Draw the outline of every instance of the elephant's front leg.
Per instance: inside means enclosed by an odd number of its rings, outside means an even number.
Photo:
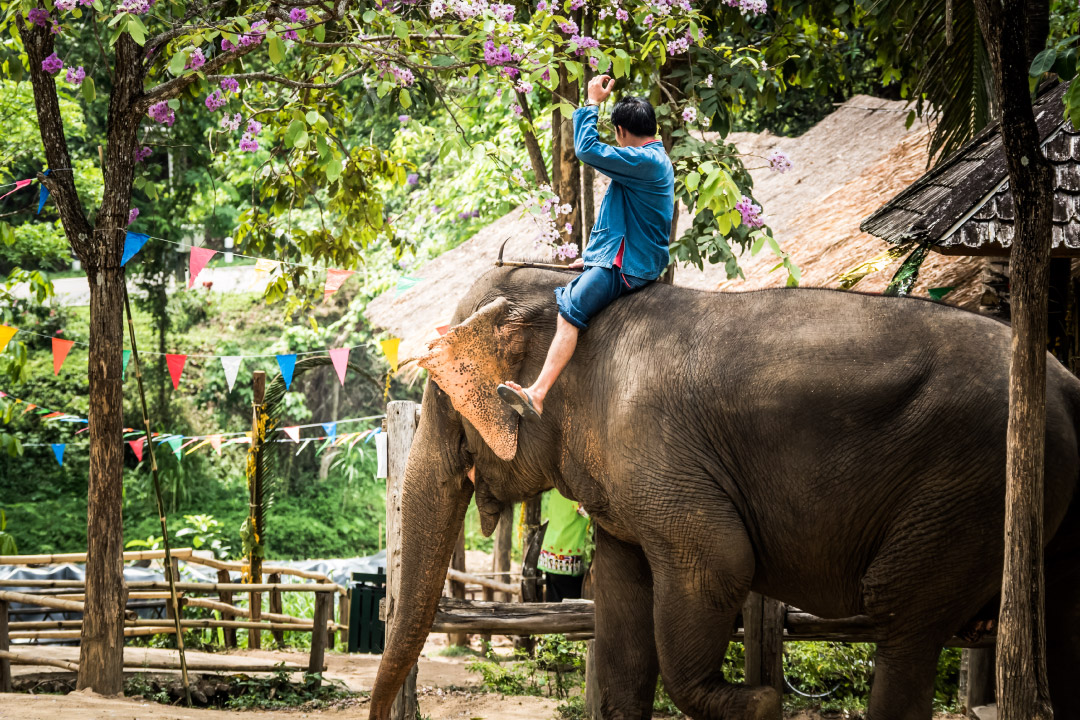
[[[651,718],[659,669],[653,631],[652,577],[645,556],[639,547],[627,544],[606,533],[598,526],[596,530],[596,552],[592,570],[595,582],[596,638],[590,661],[597,663],[602,720],[639,720]]]
[[[773,688],[732,685],[724,680],[722,668],[734,621],[750,589],[755,567],[752,547],[740,518],[726,497],[712,502],[690,502],[661,517],[662,522],[644,546],[653,572],[655,634],[662,676],[667,690],[680,710],[696,720],[779,720],[781,716],[780,696]]]

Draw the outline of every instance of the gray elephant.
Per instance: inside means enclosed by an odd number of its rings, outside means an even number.
[[[553,289],[566,281],[559,272],[499,269],[482,276],[459,305],[453,330],[435,342],[420,364],[431,373],[403,487],[402,608],[397,611],[372,695],[371,718],[386,720],[395,693],[420,653],[434,616],[453,546],[473,493],[488,533],[503,507],[552,487],[583,504],[597,523],[595,649],[603,718],[649,718],[658,672],[676,705],[694,719],[781,718],[780,699],[772,688],[728,685],[720,670],[735,617],[751,589],[827,618],[868,615],[880,633],[869,711],[870,720],[929,720],[937,658],[945,641],[997,598],[1002,571],[1009,327],[986,317],[927,301],[812,289],[713,294],[657,284],[606,309],[582,336],[574,358],[547,398],[542,420],[521,419],[495,395],[496,385],[508,377],[527,383],[538,373],[555,325]],[[1080,719],[1080,695],[1070,672],[1080,665],[1080,537],[1074,498],[1079,469],[1080,382],[1051,357],[1047,369],[1045,518],[1049,672],[1057,719]]]

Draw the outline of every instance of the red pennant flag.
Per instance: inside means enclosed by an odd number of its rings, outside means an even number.
[[[52,350],[53,354],[54,376],[58,374],[74,342],[70,340],[66,340],[58,338],[52,338]]]
[[[444,325],[436,328],[436,330],[440,336],[444,336],[450,330],[450,325]]]
[[[213,449],[219,454],[221,449],[222,443],[222,438],[220,434],[216,434],[209,437],[209,442]]]
[[[22,414],[24,415],[28,412],[38,407],[37,405],[32,403],[28,403],[26,407],[23,411]]]
[[[282,428],[283,432],[284,432],[295,442],[299,442],[300,436],[300,430],[299,426],[291,426]]]
[[[351,348],[347,348],[330,349],[329,354],[342,386],[344,385],[348,362],[349,355]]]
[[[355,271],[337,269],[328,268],[324,288],[324,303]]]
[[[129,441],[129,445],[139,461],[141,462],[143,458],[143,451],[145,440],[145,436],[134,440]]]
[[[177,389],[180,381],[187,358],[187,354],[167,354],[166,356],[168,369],[174,389]]]
[[[189,288],[193,287],[195,280],[198,275],[209,261],[218,251],[207,248],[192,247],[189,256],[189,280],[188,284]]]

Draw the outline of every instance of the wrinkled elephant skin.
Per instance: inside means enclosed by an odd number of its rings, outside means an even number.
[[[455,330],[424,359],[432,372],[403,490],[403,573],[409,605],[397,613],[373,695],[372,718],[387,718],[393,694],[422,647],[468,498],[474,489],[488,532],[502,507],[553,487],[582,503],[597,523],[595,653],[603,718],[649,718],[657,673],[676,704],[693,719],[779,719],[780,699],[772,689],[728,685],[720,672],[730,631],[748,592],[756,591],[824,617],[869,616],[879,637],[869,709],[871,720],[930,720],[937,659],[942,645],[973,618],[994,613],[1002,566],[1010,329],[988,318],[932,302],[811,289],[712,294],[657,284],[613,304],[581,336],[576,355],[545,401],[542,420],[516,419],[491,402],[497,384],[508,378],[527,384],[537,376],[556,324],[553,288],[567,281],[565,273],[500,269],[482,277],[458,307]],[[1073,499],[1077,482],[1080,382],[1052,358],[1048,359],[1045,500],[1048,665],[1056,718],[1080,720],[1080,692],[1070,677],[1080,659],[1080,536]]]

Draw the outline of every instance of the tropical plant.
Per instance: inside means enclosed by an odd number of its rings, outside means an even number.
[[[7,521],[5,510],[0,509],[0,555],[17,555],[18,551],[16,542],[14,538],[10,533],[6,531]]]

